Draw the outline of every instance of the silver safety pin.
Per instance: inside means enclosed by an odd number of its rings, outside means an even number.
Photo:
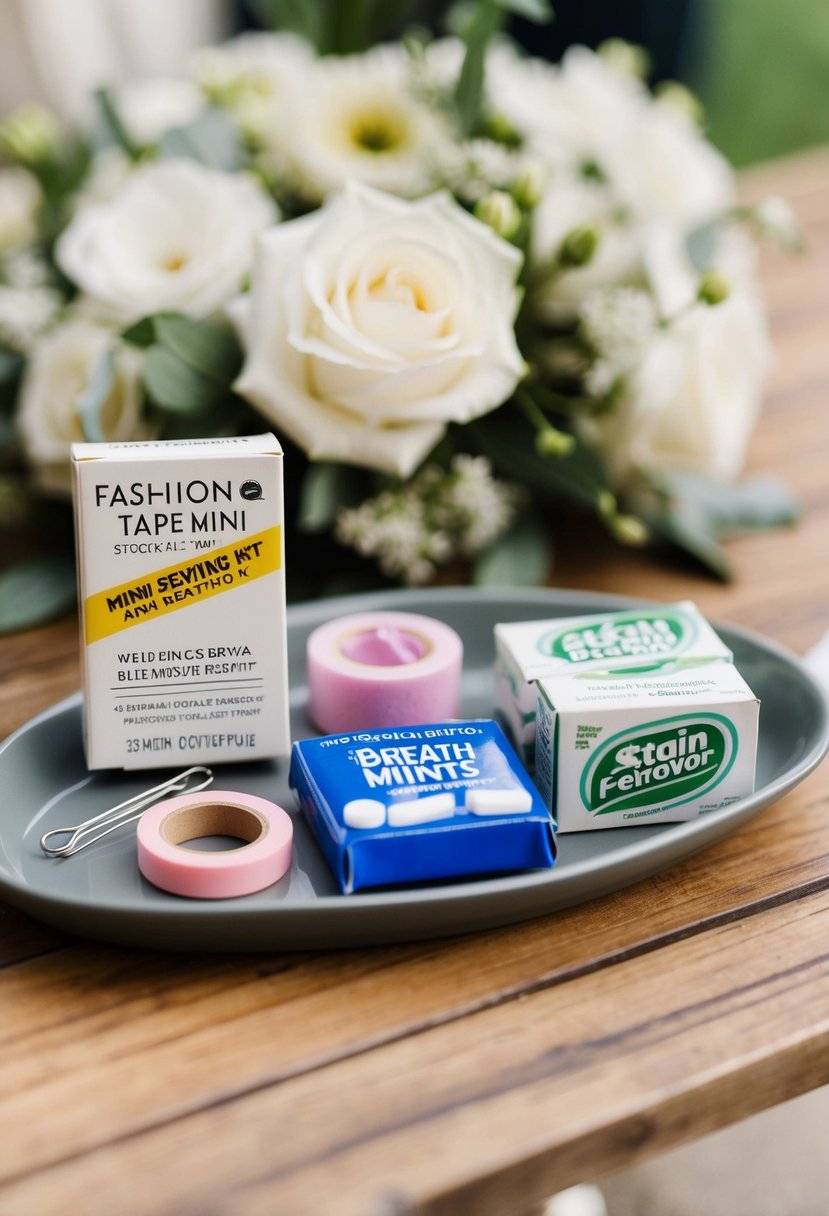
[[[53,857],[70,857],[120,827],[138,819],[149,806],[174,793],[195,793],[208,787],[213,781],[213,772],[205,766],[194,766],[152,788],[138,794],[77,825],[52,829],[44,834],[40,840],[41,847],[46,854]],[[59,845],[51,845],[47,843],[50,837],[69,834],[69,839]],[[204,779],[195,784],[190,784],[191,779],[203,775]]]

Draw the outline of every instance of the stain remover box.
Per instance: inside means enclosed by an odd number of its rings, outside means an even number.
[[[689,820],[723,808],[753,792],[760,703],[734,665],[721,661],[677,671],[669,661],[637,677],[617,670],[539,679],[537,686],[536,780],[560,832],[567,832]]]
[[[273,434],[239,438],[73,445],[72,457],[84,699],[84,739],[88,767],[134,769],[286,756],[290,751],[284,566],[282,450]]]

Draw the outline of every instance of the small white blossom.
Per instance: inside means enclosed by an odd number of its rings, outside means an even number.
[[[385,574],[393,578],[401,578],[412,586],[427,582],[435,572],[436,564],[446,559],[451,551],[451,542],[441,531],[433,529],[428,522],[425,505],[411,485],[396,493],[388,491],[354,509],[341,511],[334,533],[341,542],[352,545],[361,555],[375,558]]]
[[[448,142],[441,143],[435,151],[435,175],[458,197],[468,203],[474,203],[494,189],[508,189],[525,174],[528,161],[519,153],[489,139],[473,139],[456,144]]]
[[[364,556],[375,558],[384,572],[391,577],[401,577],[411,585],[426,582],[434,575],[437,565],[458,556],[474,556],[499,536],[512,523],[518,498],[515,488],[494,480],[488,459],[463,454],[455,456],[448,472],[434,465],[427,466],[409,483],[398,490],[388,490],[356,507],[340,512],[335,529],[337,538]]]
[[[28,352],[34,345],[39,337],[54,321],[63,305],[63,297],[57,289],[46,287],[23,289],[7,286],[0,286],[0,344],[22,353]]]
[[[447,479],[435,513],[437,519],[456,534],[459,551],[471,556],[483,549],[500,535],[513,520],[516,504],[515,489],[493,478],[489,461],[485,457],[460,454],[453,459],[451,473]]]
[[[26,246],[10,251],[2,261],[2,277],[8,286],[21,290],[30,290],[37,287],[54,286],[54,279],[50,266],[43,254],[35,248]]]
[[[591,395],[602,396],[609,391],[615,380],[636,365],[656,329],[656,314],[652,298],[643,290],[627,287],[593,289],[585,298],[580,309],[582,332],[597,353],[597,359],[585,376],[585,386]]]

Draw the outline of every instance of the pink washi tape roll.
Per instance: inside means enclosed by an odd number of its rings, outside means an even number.
[[[423,615],[390,611],[359,614],[337,618],[315,629],[307,641],[307,671],[309,687],[309,714],[316,725],[327,734],[445,720],[458,716],[463,649],[459,635],[448,625]]]
[[[281,807],[264,799],[230,791],[181,795],[159,804],[144,813],[137,826],[138,863],[141,874],[156,886],[173,894],[206,899],[228,898],[250,894],[273,884],[287,872],[291,864],[293,827],[291,818]],[[187,848],[185,842],[214,834],[236,837],[248,842],[232,851],[205,852]]]

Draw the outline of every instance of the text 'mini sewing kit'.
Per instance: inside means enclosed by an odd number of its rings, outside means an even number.
[[[84,742],[88,769],[155,769],[185,764],[185,770],[71,828],[53,828],[41,836],[42,851],[57,864],[136,820],[136,863],[146,882],[175,898],[236,899],[288,880],[293,862],[294,816],[301,811],[343,895],[548,869],[556,864],[559,833],[690,819],[727,805],[753,792],[759,705],[718,636],[691,603],[627,609],[593,616],[505,623],[494,627],[492,719],[462,715],[463,639],[448,623],[414,612],[378,611],[335,617],[314,629],[307,640],[305,673],[287,672],[282,449],[273,434],[235,439],[74,445],[73,468],[83,672]],[[296,805],[288,809],[242,790],[210,790],[213,765],[251,760],[288,761]],[[291,740],[288,713],[289,678],[307,679],[309,736]],[[239,847],[213,852],[192,847],[201,836],[232,836]]]

